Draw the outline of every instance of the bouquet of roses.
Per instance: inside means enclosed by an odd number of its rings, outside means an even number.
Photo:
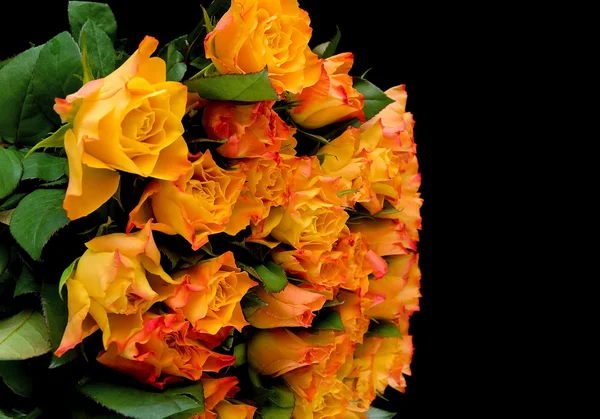
[[[408,319],[419,307],[418,243],[422,202],[412,115],[405,110],[407,95],[404,84],[383,91],[362,77],[350,76],[354,55],[336,51],[341,35],[310,48],[312,30],[308,13],[294,0],[216,0],[198,9],[198,25],[187,34],[166,42],[146,35],[135,51],[126,51],[110,7],[105,3],[68,1],[69,30],[0,63],[0,418],[345,418],[388,418],[394,415],[371,405],[389,386],[403,393],[413,351]]]

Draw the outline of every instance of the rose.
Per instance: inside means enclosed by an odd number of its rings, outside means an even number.
[[[235,229],[240,225],[247,226],[250,219],[232,219],[233,208],[245,181],[245,174],[239,170],[223,170],[216,164],[209,149],[194,161],[190,170],[176,181],[153,180],[147,186],[138,204],[130,213],[127,232],[134,227],[143,228],[148,222],[152,229],[171,235],[180,234],[192,245],[192,249],[196,250],[208,242],[208,235],[227,231],[228,226]]]
[[[320,77],[316,84],[305,88],[298,94],[290,96],[290,100],[299,102],[299,106],[293,106],[289,112],[293,120],[301,126],[310,129],[320,128],[330,124],[358,117],[361,122],[365,122],[363,109],[364,105],[364,96],[353,87],[352,77],[347,74],[353,65],[354,57],[353,53],[341,53],[320,61],[322,65]]]
[[[364,412],[368,410],[372,401],[376,398],[375,375],[373,371],[374,359],[381,345],[381,338],[373,339],[365,339],[364,343],[357,345],[354,355],[351,371],[343,378],[343,382],[352,393],[348,409],[355,412]]]
[[[340,178],[338,185],[338,194],[341,195],[341,205],[345,207],[354,208],[355,203],[368,203],[373,200],[377,199],[376,194],[371,187],[370,176],[372,160],[368,158],[366,152],[359,152],[360,138],[361,140],[360,130],[349,126],[341,135],[319,149],[318,154],[324,156],[321,168],[326,175]]]
[[[358,223],[350,223],[349,227],[352,233],[356,234],[360,233],[370,248],[377,255],[381,257],[407,254],[409,249],[414,249],[415,245],[406,229],[404,224],[396,220],[377,218],[372,219],[364,218]]]
[[[311,50],[308,45],[312,33],[308,13],[299,8],[297,0],[287,1],[283,3],[277,0],[233,0],[230,7],[221,18],[212,32],[207,35],[204,41],[206,57],[211,60],[219,72],[243,74],[259,72],[267,67],[270,80],[280,92],[285,90],[294,93],[300,92],[303,88],[313,85],[320,78],[320,64],[318,58]]]
[[[148,312],[144,315],[143,329],[124,342],[114,343],[98,355],[97,360],[101,363],[120,372],[133,376],[140,381],[162,389],[167,384],[181,381],[185,378],[198,381],[204,371],[211,372],[217,372],[224,367],[234,364],[235,356],[219,354],[210,350],[201,344],[196,333],[189,322],[185,321],[181,314],[172,314],[160,315]]]
[[[355,413],[347,410],[351,398],[353,394],[351,390],[339,379],[331,379],[324,382],[321,382],[314,397],[309,400],[294,392],[295,400],[295,404],[292,418],[315,419],[327,419],[331,418],[350,419],[364,418],[364,416],[356,416]]]
[[[209,138],[213,140],[226,140],[225,144],[217,148],[217,152],[225,157],[230,158],[260,157],[266,153],[275,153],[280,150],[282,143],[290,141],[295,131],[284,122],[272,108],[274,101],[266,101],[247,104],[224,101],[210,101],[203,111],[202,122]]]
[[[281,291],[276,293],[269,293],[262,287],[257,287],[254,291],[255,295],[268,305],[251,308],[245,312],[247,321],[253,326],[260,329],[265,329],[277,327],[291,327],[298,326],[309,327],[315,315],[313,311],[321,309],[328,296],[300,288],[290,283]]]
[[[249,339],[247,350],[247,359],[250,366],[255,369],[257,373],[276,377],[298,368],[316,363],[325,362],[331,354],[335,346],[335,333],[330,330],[323,330],[316,334],[303,331],[294,334],[290,329],[277,327],[258,331]]]
[[[388,270],[387,274],[382,278],[378,280],[373,280],[369,282],[369,290],[366,297],[377,303],[368,309],[366,313],[369,317],[380,319],[394,320],[405,314],[410,315],[419,309],[419,300],[420,294],[419,290],[421,273],[418,264],[418,253],[412,252],[406,255],[387,257]]]
[[[292,246],[297,249],[320,250],[320,251],[331,250],[332,246],[345,225],[348,215],[340,205],[340,200],[337,194],[337,178],[325,176],[322,171],[315,155],[310,157],[293,157],[285,160],[292,169],[289,200],[286,207],[272,208],[267,219],[257,228],[252,228],[251,241],[257,241],[269,235],[278,241]]]
[[[364,335],[367,331],[369,326],[370,320],[365,311],[372,305],[373,301],[354,292],[344,290],[340,290],[335,297],[341,304],[332,307],[332,309],[338,312],[345,330],[350,337],[351,341],[361,343]]]
[[[160,285],[166,283],[172,284],[176,282],[161,268],[159,251],[154,241],[151,230],[147,228],[132,234],[115,233],[98,237],[86,243],[87,249],[66,281],[68,293],[68,322],[59,347],[55,353],[59,357],[99,328],[103,331],[103,344],[106,349],[111,341],[122,342],[142,327],[142,314],[156,302],[167,298],[168,294],[162,293]]]
[[[327,386],[335,378],[337,373],[341,366],[347,362],[351,361],[354,350],[354,344],[351,340],[349,335],[345,333],[336,332],[329,330],[322,330],[316,335],[325,342],[333,342],[333,347],[328,357],[322,362],[309,365],[294,369],[283,374],[282,377],[290,389],[300,396],[304,399],[311,401],[318,392],[320,386]]]
[[[352,233],[346,228],[342,232],[333,250],[341,252],[340,264],[342,271],[341,275],[344,280],[341,284],[341,288],[349,290],[356,291],[361,297],[365,294],[369,288],[369,275],[373,275],[377,279],[383,277],[388,269],[385,261],[372,250],[365,241],[361,233]]]
[[[388,385],[401,392],[405,392],[406,382],[404,375],[411,375],[410,365],[413,353],[412,336],[403,333],[402,338],[396,337],[370,337],[365,340],[371,340],[376,339],[381,341],[373,361],[373,378],[375,382],[375,388],[379,393],[383,393]]]
[[[240,389],[236,386],[239,380],[234,376],[228,376],[220,378],[214,378],[204,377],[201,379],[203,388],[205,411],[201,414],[195,416],[191,419],[217,419],[218,417],[224,419],[251,419],[256,409],[256,407],[241,403],[233,404],[226,400],[225,397],[232,398]]]
[[[64,99],[56,99],[55,110],[64,122],[70,121],[73,125],[65,134],[64,143],[69,165],[69,184],[63,205],[69,219],[76,219],[87,215],[97,209],[117,191],[121,171],[143,176],[167,180],[175,180],[189,169],[188,148],[182,136],[184,129],[181,121],[184,114],[187,97],[187,88],[179,82],[166,82],[166,64],[160,57],[149,58],[159,44],[156,39],[146,36],[140,44],[138,49],[122,66],[106,77],[88,82],[77,92]]]
[[[190,322],[197,331],[211,335],[216,334],[222,327],[233,326],[239,331],[248,323],[243,316],[240,301],[249,288],[258,284],[251,280],[246,272],[242,272],[236,265],[232,252],[228,251],[220,256],[203,261],[190,268],[173,273],[172,277],[178,283],[165,286],[165,294],[170,295],[163,303],[176,312],[181,313]]]

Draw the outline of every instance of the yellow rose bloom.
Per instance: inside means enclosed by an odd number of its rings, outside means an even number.
[[[59,357],[99,328],[103,331],[103,343],[106,349],[111,342],[124,342],[133,334],[142,328],[142,316],[156,301],[162,301],[168,297],[167,293],[158,292],[161,283],[174,283],[173,279],[160,266],[160,253],[154,241],[151,229],[147,228],[132,234],[116,233],[98,237],[86,243],[87,249],[66,281],[68,293],[68,322],[59,347],[55,353]]]
[[[63,206],[69,218],[73,220],[87,215],[96,210],[116,192],[120,178],[119,171],[166,180],[175,180],[189,169],[188,148],[182,136],[184,129],[181,121],[184,114],[187,98],[187,89],[182,83],[166,81],[166,63],[159,57],[150,57],[159,43],[156,39],[147,36],[140,44],[138,50],[120,67],[106,77],[88,82],[77,92],[64,99],[56,99],[55,110],[64,122],[71,121],[73,126],[65,134],[64,143],[69,165],[69,184]]]
[[[321,72],[321,66],[318,58],[308,46],[312,33],[308,13],[300,8],[297,0],[232,0],[230,9],[223,15],[212,32],[207,35],[204,42],[206,55],[220,72],[242,74],[259,72],[267,67],[271,82],[279,92],[286,91],[298,93],[304,88],[316,84]]]

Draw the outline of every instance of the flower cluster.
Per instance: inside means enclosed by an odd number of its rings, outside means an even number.
[[[131,55],[124,54],[117,68],[107,70],[106,50],[115,58],[108,6],[98,15],[97,3],[70,2],[69,11],[74,40],[69,34],[51,40],[66,58],[70,48],[77,52],[83,82],[44,105],[44,112],[57,128],[53,134],[24,143],[4,129],[0,133],[7,147],[0,148],[0,161],[25,167],[44,164],[39,155],[62,162],[62,174],[18,196],[20,180],[9,190],[0,186],[0,215],[4,214],[16,250],[43,267],[45,255],[62,240],[82,250],[63,273],[43,272],[43,288],[57,289],[53,307],[43,309],[46,316],[66,304],[62,329],[51,329],[46,349],[58,366],[75,361],[100,364],[90,383],[79,384],[82,393],[123,415],[123,404],[108,391],[97,393],[100,383],[110,382],[109,369],[138,381],[122,388],[158,395],[177,390],[197,401],[194,382],[202,384],[202,406],[182,407],[177,413],[196,418],[366,418],[376,397],[390,387],[404,393],[413,351],[408,319],[419,309],[420,270],[417,246],[421,224],[420,176],[411,113],[406,111],[407,91],[403,84],[382,91],[362,77],[350,76],[355,54],[349,52],[335,53],[337,40],[310,49],[312,31],[308,14],[295,0],[217,0],[199,16],[200,24],[190,35],[173,40],[157,51],[160,41],[147,35]],[[19,56],[0,68],[0,85],[18,70]],[[61,225],[34,220],[37,210],[49,218],[62,216]],[[37,253],[31,230],[47,235]],[[0,338],[10,326],[10,317],[0,321]],[[36,281],[36,267],[23,267]],[[25,195],[43,192],[35,203]],[[129,409],[139,408],[132,397]],[[50,54],[45,47],[34,54]],[[4,272],[0,251],[0,274]]]

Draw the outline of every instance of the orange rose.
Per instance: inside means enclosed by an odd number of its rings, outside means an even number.
[[[295,393],[295,404],[292,418],[313,419],[351,419],[362,418],[359,416],[354,416],[355,412],[347,411],[353,392],[340,380],[334,378],[321,383],[317,390],[316,394],[311,401]]]
[[[344,384],[351,390],[352,394],[348,409],[355,412],[366,412],[369,408],[372,401],[376,398],[375,374],[373,370],[374,360],[382,342],[382,338],[366,338],[363,344],[358,345],[355,352],[351,371],[343,380]]]
[[[208,235],[226,231],[228,222],[233,229],[239,225],[248,226],[249,220],[232,219],[233,208],[245,181],[245,174],[239,170],[224,171],[215,162],[209,150],[192,163],[192,168],[175,182],[156,180],[150,182],[146,188],[138,205],[130,212],[127,232],[134,227],[142,228],[149,222],[152,229],[171,235],[180,234],[192,245],[192,249],[196,250],[208,242]]]
[[[327,298],[326,296],[300,288],[290,283],[279,293],[267,293],[263,287],[258,287],[254,292],[258,298],[268,304],[254,308],[250,311],[246,311],[246,319],[253,326],[260,329],[265,329],[277,327],[290,327],[299,326],[306,327],[310,326],[315,315],[313,312],[322,308]]]
[[[181,121],[185,112],[187,88],[179,82],[166,82],[166,64],[160,57],[149,58],[159,44],[156,39],[146,36],[135,53],[120,67],[105,78],[88,82],[77,92],[64,99],[56,99],[55,110],[64,122],[71,121],[73,126],[65,133],[64,144],[69,164],[69,184],[63,206],[70,219],[76,219],[87,215],[96,210],[117,191],[121,171],[167,180],[175,180],[189,169],[188,148],[182,136],[184,129]]]
[[[227,140],[226,143],[217,148],[217,152],[225,157],[230,158],[260,157],[266,153],[274,153],[279,151],[283,142],[288,140],[293,136],[295,129],[288,126],[272,108],[274,101],[258,102],[249,104],[224,101],[210,101],[208,105],[204,108],[202,121],[209,138],[215,140]]]
[[[167,384],[181,381],[185,378],[196,381],[201,378],[203,371],[212,372],[217,372],[226,366],[233,365],[236,356],[224,355],[211,351],[198,341],[196,333],[189,322],[185,321],[180,314],[159,315],[149,312],[144,315],[143,329],[126,341],[110,345],[107,350],[101,352],[97,358],[99,362],[111,368],[134,377],[140,381],[162,389]]]
[[[283,208],[272,208],[269,215],[257,229],[253,225],[251,241],[263,238],[270,234],[276,240],[292,246],[297,249],[320,250],[331,250],[332,246],[345,225],[348,215],[340,205],[340,200],[337,194],[337,179],[323,175],[317,158],[313,156],[292,158],[285,160],[293,169],[290,188],[290,195],[287,206]]]
[[[340,251],[313,251],[301,249],[295,250],[284,250],[281,248],[276,248],[271,253],[274,262],[281,266],[291,275],[309,282],[314,285],[317,290],[322,291],[332,291],[338,287],[346,280],[343,274],[345,268],[342,261],[343,253]]]
[[[369,275],[373,274],[376,279],[382,278],[387,271],[387,264],[376,252],[369,248],[361,233],[351,233],[346,227],[343,231],[334,249],[342,254],[341,259],[341,264],[343,281],[340,286],[345,289],[355,291],[361,296],[365,294],[369,288]]]
[[[340,367],[352,357],[354,350],[354,345],[348,334],[327,330],[323,330],[318,333],[323,340],[327,339],[332,341],[334,345],[328,357],[322,362],[309,365],[294,369],[282,375],[289,388],[304,399],[308,401],[312,401],[321,386],[329,384],[335,378]]]
[[[335,297],[342,303],[331,308],[339,313],[345,330],[350,337],[351,341],[361,343],[363,340],[363,335],[367,332],[370,321],[369,317],[365,314],[366,310],[371,306],[372,302],[370,299],[360,296],[356,293],[344,290],[340,290]]]
[[[229,251],[220,256],[203,261],[192,267],[172,274],[173,279],[178,283],[171,285],[166,285],[164,293],[170,296],[163,302],[176,312],[183,314],[198,332],[214,335],[223,327],[232,326],[240,331],[247,323],[241,310],[240,301],[248,289],[259,284],[250,279],[247,273],[242,271],[236,266],[233,253]]]
[[[320,61],[322,65],[321,75],[317,83],[304,89],[298,95],[291,95],[291,100],[301,102],[298,106],[292,107],[289,113],[293,120],[301,126],[310,129],[320,128],[330,124],[354,118],[359,118],[361,122],[365,122],[363,109],[364,105],[364,96],[354,88],[352,77],[347,74],[353,65],[354,57],[353,53],[341,53]]]
[[[99,328],[103,331],[103,342],[105,349],[113,341],[122,342],[142,327],[142,314],[156,302],[167,298],[168,294],[161,292],[160,285],[166,283],[172,284],[175,282],[160,266],[160,254],[149,227],[132,234],[116,233],[98,237],[86,243],[87,249],[66,281],[68,293],[68,322],[59,347],[55,353],[59,357]]]
[[[316,83],[320,74],[320,64],[318,58],[310,49],[308,45],[312,32],[308,13],[299,8],[297,0],[287,0],[283,2],[276,0],[232,0],[230,9],[223,15],[212,32],[207,35],[204,42],[206,55],[221,73],[234,73],[241,74],[259,72],[267,66],[270,80],[279,91],[287,91],[297,93],[303,89]]]
[[[239,389],[236,385],[238,384],[238,379],[234,376],[227,376],[219,379],[204,377],[201,379],[203,386],[204,396],[205,412],[192,418],[193,419],[217,419],[218,417],[224,419],[251,419],[256,409],[254,406],[240,403],[233,404],[224,399],[227,397],[232,398]]]
[[[259,331],[248,341],[247,358],[249,363],[259,374],[272,376],[276,377],[301,367],[317,363],[326,362],[335,346],[335,333],[330,330],[324,330],[314,334],[302,330],[296,334],[285,328],[274,328]]]
[[[383,394],[388,385],[400,392],[404,392],[406,387],[406,380],[404,375],[411,375],[410,365],[413,352],[412,337],[403,335],[403,338],[393,337],[370,337],[365,340],[377,339],[382,341],[381,342],[373,360],[373,377],[375,384],[375,388],[379,393]]]
[[[349,227],[352,233],[356,234],[360,233],[365,241],[368,243],[369,248],[373,250],[375,254],[381,257],[407,254],[409,249],[414,248],[414,243],[406,230],[405,225],[397,220],[362,218],[358,223],[350,223]]]
[[[418,264],[418,254],[412,252],[406,255],[390,257],[387,260],[389,271],[382,279],[370,281],[367,297],[377,303],[367,310],[367,316],[380,319],[394,320],[404,314],[410,315],[415,311],[419,310],[419,298],[421,295],[419,291],[421,274]]]

